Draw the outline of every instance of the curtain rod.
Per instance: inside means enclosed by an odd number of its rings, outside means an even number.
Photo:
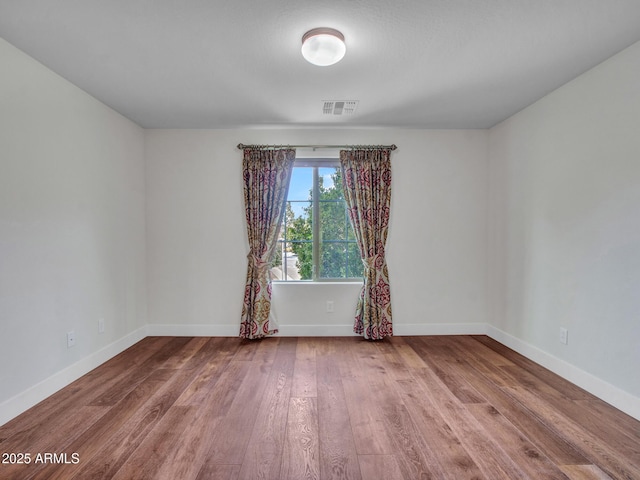
[[[333,149],[338,148],[361,149],[383,149],[396,150],[397,148],[396,144],[388,145],[245,145],[241,143],[236,146],[239,150],[247,149],[264,150],[268,149],[287,148],[305,148],[320,149],[329,148]]]

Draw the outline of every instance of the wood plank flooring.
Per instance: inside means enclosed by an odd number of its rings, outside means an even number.
[[[640,423],[486,336],[432,336],[426,337],[394,337],[372,343],[357,337],[327,338],[270,338],[254,342],[231,338],[148,337],[0,428],[0,479],[154,479],[183,480],[292,479],[412,480],[421,479],[576,479],[640,479]]]

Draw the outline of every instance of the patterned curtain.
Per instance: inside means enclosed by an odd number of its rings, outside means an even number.
[[[295,149],[269,150],[245,149],[243,163],[244,196],[249,246],[248,265],[239,337],[251,339],[259,338],[277,333],[277,328],[271,310],[271,280],[269,274],[270,264],[273,258],[281,225],[285,211],[288,188],[295,159]]]
[[[359,248],[364,267],[364,285],[361,292],[355,316],[354,332],[362,335],[367,339],[376,340],[392,335],[392,317],[389,278],[385,256],[385,246],[387,237],[390,213],[391,187],[390,149],[364,149],[340,152],[341,166],[344,180],[343,187],[350,219]]]

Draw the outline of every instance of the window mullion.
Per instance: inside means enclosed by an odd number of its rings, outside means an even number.
[[[313,183],[312,206],[312,234],[313,242],[312,246],[313,268],[313,281],[318,281],[320,274],[320,236],[319,193],[318,166],[313,166]]]
[[[283,276],[283,281],[288,281],[288,264],[287,266],[288,260],[287,252],[288,242],[288,237],[287,233],[288,227],[286,211],[287,210],[285,206],[284,224],[283,241],[281,245],[282,250],[281,252]],[[290,205],[290,201],[286,201],[286,205]]]
[[[345,237],[344,235],[345,244],[344,242],[345,250],[345,277],[349,279],[350,274],[349,269],[349,227],[348,222],[349,222],[347,209],[346,208],[346,200],[343,199],[342,203],[344,208],[345,215],[344,216],[345,222],[344,227]]]

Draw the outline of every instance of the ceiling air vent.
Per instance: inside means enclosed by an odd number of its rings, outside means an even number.
[[[323,101],[323,115],[350,115],[354,114],[356,109],[359,101],[350,100],[352,101]]]

